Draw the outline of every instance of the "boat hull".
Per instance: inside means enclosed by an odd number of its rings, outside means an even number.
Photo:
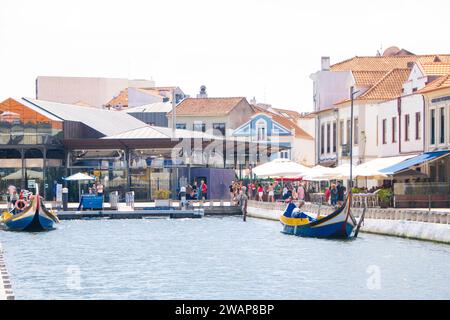
[[[308,219],[282,216],[280,219],[283,227],[282,232],[287,234],[304,237],[327,238],[347,239],[351,237],[357,224],[355,218],[351,215],[350,208],[351,199],[349,196],[344,205],[331,214],[330,215],[309,221]]]
[[[354,225],[350,223],[343,222],[339,222],[323,226],[315,227],[315,228],[307,225],[301,226],[295,226],[283,225],[282,233],[298,236],[304,237],[327,238],[346,239],[350,237],[354,229]]]
[[[54,228],[54,223],[60,223],[56,215],[46,209],[45,205],[38,194],[31,202],[29,206],[25,208],[23,212],[12,216],[4,222],[5,226],[10,230],[15,231],[25,231],[34,232],[50,230]]]

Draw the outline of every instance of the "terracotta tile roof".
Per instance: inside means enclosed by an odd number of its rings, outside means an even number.
[[[118,96],[115,97],[108,102],[107,102],[106,106],[110,107],[115,106],[122,105],[120,106],[127,107],[128,105],[128,89],[125,89],[121,91]]]
[[[283,113],[287,115],[289,117],[293,119],[299,119],[303,116],[298,112],[293,110],[282,109],[280,108],[274,108],[272,109],[279,113],[283,115]]]
[[[257,106],[253,105],[250,106],[253,108],[255,114],[260,113],[262,113],[272,117],[273,120],[286,128],[291,130],[295,130],[295,137],[310,140],[314,140],[314,138],[301,128],[294,122],[283,116],[266,110]]]
[[[390,56],[363,56],[361,57],[357,56],[352,58],[335,64],[331,66],[331,71],[383,71],[387,72],[393,69],[400,69],[407,68],[409,62],[419,62],[423,63],[442,62],[450,63],[450,55],[446,54],[447,55],[412,55]]]
[[[246,99],[243,97],[227,97],[223,98],[187,98],[178,104],[176,108],[176,114],[182,116],[219,116],[226,115],[236,107],[241,101]],[[171,116],[171,112],[167,114]]]
[[[387,72],[383,71],[352,71],[353,76],[357,87],[370,87],[372,86],[380,80]]]
[[[450,72],[449,74],[442,76],[431,82],[423,88],[415,93],[419,93],[417,94],[427,93],[442,89],[450,88]]]
[[[418,63],[419,67],[423,72],[426,75],[442,76],[450,73],[450,63],[438,62],[434,62],[436,63],[427,63],[421,64],[423,63]]]
[[[401,95],[403,83],[407,80],[410,74],[410,69],[406,68],[407,69],[394,69],[387,73],[375,84],[368,90],[361,95],[355,98],[355,101],[380,100],[387,100],[395,98]],[[347,99],[337,103],[334,105],[338,105],[346,103],[351,100]]]

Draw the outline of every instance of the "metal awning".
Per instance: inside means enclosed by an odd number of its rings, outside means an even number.
[[[450,150],[443,151],[426,152],[415,157],[411,158],[389,167],[380,170],[380,172],[390,175],[393,175],[409,169],[414,166],[422,164],[428,162],[436,160],[449,154]]]

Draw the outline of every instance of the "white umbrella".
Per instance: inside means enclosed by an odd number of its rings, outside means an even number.
[[[42,179],[43,177],[43,173],[41,172],[36,171],[28,169],[27,168],[25,172],[28,179]],[[5,180],[18,180],[22,178],[22,170],[20,169],[15,172],[8,175],[3,178]]]
[[[310,168],[307,167],[287,159],[279,158],[274,160],[255,167],[252,171],[256,176],[261,177],[300,177],[304,175]]]
[[[82,181],[91,180],[95,180],[95,178],[91,176],[87,175],[83,173],[77,173],[75,174],[70,176],[64,179],[67,181]]]
[[[329,180],[328,175],[329,174],[333,172],[333,168],[324,167],[320,165],[316,165],[316,166],[311,168],[307,171],[305,176],[303,178],[304,180],[313,181],[325,181]]]
[[[81,202],[81,185],[80,181],[96,180],[95,179],[95,178],[91,176],[87,175],[83,173],[77,173],[75,174],[70,176],[64,179],[67,181],[78,181],[79,189],[79,198]]]

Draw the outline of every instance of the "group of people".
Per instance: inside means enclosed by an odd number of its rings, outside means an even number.
[[[206,200],[207,198],[208,187],[205,181],[206,180],[201,180],[199,186],[196,179],[195,179],[192,185],[188,184],[184,187],[180,187],[179,198],[181,201],[184,196],[187,200]]]
[[[89,186],[88,192],[89,194],[94,195],[94,194],[98,196],[103,196],[104,191],[104,187],[101,182],[97,181],[90,187]]]
[[[13,185],[9,185],[7,189],[7,207],[8,211],[13,212],[17,210],[22,210],[27,204],[30,199],[32,199],[33,193],[29,191],[24,189],[19,192],[18,192],[17,188]]]
[[[283,200],[290,198],[294,200],[305,200],[306,193],[306,189],[302,182],[296,185],[289,183],[282,184],[281,182],[272,182],[264,183],[260,182],[258,183],[251,181],[245,187],[243,182],[244,181],[233,181],[229,187],[230,197],[232,202],[236,203],[237,196],[238,196],[244,187],[249,200],[256,200],[261,202],[265,201],[270,202],[274,202],[278,199]]]
[[[338,181],[337,184],[332,183],[330,187],[326,189],[325,194],[325,201],[333,206],[342,205],[344,200],[346,191],[346,187],[342,185],[340,181]]]

